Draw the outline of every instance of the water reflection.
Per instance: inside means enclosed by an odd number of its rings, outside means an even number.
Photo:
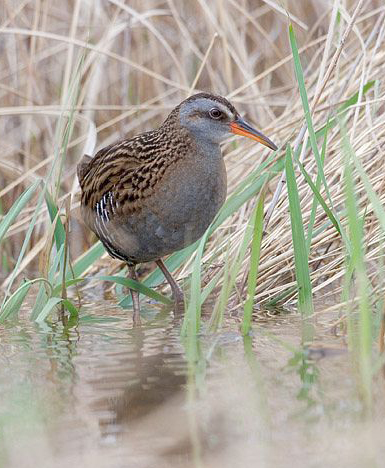
[[[297,467],[306,467],[310,456],[314,467],[335,466],[365,466],[365,452],[359,452],[355,442],[364,429],[352,424],[360,410],[345,344],[330,333],[327,325],[317,324],[318,347],[301,348],[300,318],[293,313],[260,315],[252,337],[241,338],[237,318],[230,318],[219,333],[198,336],[191,340],[180,338],[180,319],[175,320],[169,310],[147,310],[147,323],[142,328],[131,329],[129,313],[106,301],[86,306],[80,322],[63,325],[59,322],[37,326],[25,319],[0,329],[0,464],[9,467],[67,467],[69,463],[84,467],[209,467],[260,466],[285,468],[288,455],[295,456]],[[324,446],[331,444],[330,433],[337,441],[340,426],[355,455],[354,461],[347,454],[343,461],[337,451],[328,453],[326,464]],[[368,443],[373,467],[376,459],[374,446],[384,455],[385,445],[382,440]],[[377,432],[385,428],[379,419]],[[381,407],[378,414],[385,414]]]
[[[175,327],[174,321],[170,319],[161,325],[144,328],[127,330],[127,343],[118,351],[114,349],[104,354],[102,363],[98,363],[97,377],[89,380],[96,394],[105,390],[120,389],[113,397],[109,392],[108,396],[100,398],[91,405],[92,410],[108,416],[100,418],[100,426],[103,437],[112,440],[110,436],[116,436],[117,432],[129,431],[135,422],[162,407],[175,398],[181,399],[181,388],[186,384],[186,363],[184,357],[184,352],[179,339],[179,328]]]

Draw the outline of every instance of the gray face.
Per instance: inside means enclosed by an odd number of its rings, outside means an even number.
[[[231,134],[230,122],[234,121],[237,116],[227,107],[218,101],[205,98],[201,98],[193,101],[182,103],[179,113],[181,125],[189,130],[196,138],[204,143],[219,144]]]

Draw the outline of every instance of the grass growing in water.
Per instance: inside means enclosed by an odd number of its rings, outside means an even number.
[[[303,318],[303,343],[311,342],[314,334],[313,327],[308,318],[313,316],[314,312],[311,283],[308,260],[308,251],[306,247],[305,235],[298,192],[298,189],[295,177],[292,156],[292,151],[289,144],[286,150],[286,172],[292,234],[295,262],[296,279],[298,290],[298,306]]]
[[[299,134],[304,119],[308,130],[289,159],[280,152],[272,156],[259,146],[238,139],[225,147],[229,180],[229,198],[208,232],[207,239],[169,257],[166,264],[191,286],[192,295],[188,314],[196,334],[200,328],[202,306],[211,292],[216,300],[210,323],[216,330],[229,308],[240,309],[246,299],[243,332],[249,330],[253,305],[271,303],[299,307],[312,314],[311,297],[332,301],[343,293],[343,277],[370,263],[366,276],[371,287],[370,306],[382,297],[382,268],[379,264],[385,227],[382,158],[382,142],[384,137],[383,86],[383,8],[369,3],[354,17],[354,5],[346,4],[350,17],[337,2],[319,19],[317,2],[295,2],[291,18],[307,18],[286,29],[286,17],[265,5],[269,12],[263,24],[267,31],[277,31],[277,37],[266,34],[274,46],[263,50],[260,33],[248,16],[231,2],[221,11],[215,3],[210,13],[201,1],[199,13],[190,3],[184,7],[203,31],[180,30],[185,15],[177,4],[167,15],[150,15],[140,28],[132,28],[132,41],[125,41],[122,34],[128,11],[117,11],[114,21],[103,21],[104,29],[93,28],[91,36],[73,20],[73,30],[58,16],[53,19],[52,30],[65,31],[55,36],[30,24],[30,29],[7,26],[1,31],[10,49],[25,47],[25,38],[39,42],[39,54],[30,53],[28,61],[10,65],[15,81],[5,80],[2,97],[2,128],[6,150],[1,158],[1,180],[0,257],[10,271],[2,271],[3,306],[1,320],[16,314],[24,298],[40,285],[31,318],[43,320],[61,303],[70,308],[71,295],[65,299],[66,288],[76,287],[83,277],[110,277],[120,287],[128,284],[118,263],[104,261],[105,249],[80,227],[74,212],[79,204],[74,172],[89,128],[95,128],[101,146],[156,126],[173,106],[189,92],[192,84],[229,96],[262,130],[285,147]],[[269,206],[272,191],[286,164],[289,189],[279,201],[261,240],[261,222],[250,224],[255,212],[254,200],[267,185],[265,206]],[[347,197],[339,119],[343,119],[349,141],[352,167],[348,180],[355,197]],[[72,193],[71,220],[77,238],[66,235],[65,196]],[[357,356],[367,355],[369,344],[367,314],[362,314],[363,347]],[[315,108],[312,104],[318,84],[334,65]],[[145,286],[159,285],[164,279],[156,269],[143,282]],[[360,258],[355,256],[353,242],[358,236],[365,249]],[[77,46],[85,56],[81,68],[73,64]],[[42,99],[34,101],[27,81],[31,78]],[[66,260],[66,241],[71,247],[72,268]],[[168,35],[153,34],[156,28],[168,28]],[[55,138],[51,119],[60,122]],[[57,145],[52,155],[46,154],[54,139]],[[131,303],[119,288],[123,306]],[[356,34],[346,35],[353,19]],[[11,92],[13,83],[21,83],[16,95]],[[295,238],[288,221],[290,208]],[[59,94],[67,89],[67,104]],[[353,200],[358,211],[355,219],[352,214]],[[35,273],[41,258],[41,275]],[[31,20],[28,11],[22,22]],[[213,29],[219,34],[211,41]],[[71,85],[71,69],[76,71]],[[23,283],[22,275],[32,278]],[[31,66],[33,74],[24,73]],[[43,189],[49,183],[49,193]]]
[[[348,290],[353,290],[353,297],[358,294],[358,314],[355,307],[350,307],[348,314],[348,338],[353,355],[354,363],[357,367],[358,387],[361,394],[365,410],[370,415],[372,411],[372,351],[373,345],[372,322],[372,311],[370,303],[370,287],[365,264],[365,252],[363,240],[363,230],[365,214],[360,217],[356,194],[353,172],[352,156],[354,152],[350,144],[346,131],[342,125],[341,130],[345,155],[345,163],[344,180],[349,233],[349,237],[351,241],[351,250],[347,252],[347,263],[345,283],[346,283],[348,299],[350,295]]]

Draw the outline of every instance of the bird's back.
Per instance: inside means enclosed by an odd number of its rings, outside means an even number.
[[[134,263],[152,260],[180,249],[194,241],[202,235],[223,202],[226,194],[226,175],[223,160],[218,146],[215,155],[211,155],[209,160],[205,154],[201,154],[186,132],[180,131],[178,137],[171,140],[158,131],[142,134],[132,139],[124,140],[101,150],[92,158],[84,156],[78,166],[78,177],[82,192],[81,202],[83,219],[90,229],[98,236],[112,256]]]

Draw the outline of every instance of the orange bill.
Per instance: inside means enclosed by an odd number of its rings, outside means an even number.
[[[255,129],[244,120],[240,117],[230,123],[231,131],[232,133],[250,138],[268,147],[273,150],[277,150],[278,148],[272,141],[260,132]]]

